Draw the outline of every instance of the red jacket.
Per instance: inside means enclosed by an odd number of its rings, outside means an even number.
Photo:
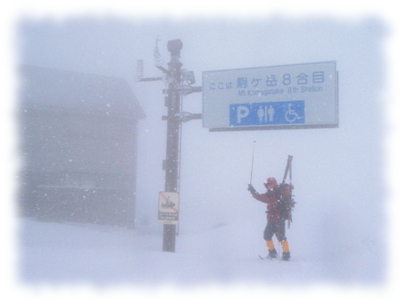
[[[267,220],[270,221],[278,222],[281,218],[280,213],[278,206],[278,200],[276,196],[276,189],[273,191],[268,191],[264,194],[254,193],[253,196],[256,200],[260,201],[267,204]]]

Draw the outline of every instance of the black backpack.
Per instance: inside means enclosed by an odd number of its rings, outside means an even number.
[[[290,224],[292,221],[292,212],[296,203],[294,200],[294,196],[292,192],[294,188],[292,184],[283,183],[279,185],[279,209],[281,217],[281,218],[288,221],[288,225],[290,228]]]
[[[282,219],[287,220],[288,222],[288,226],[289,228],[292,221],[292,212],[296,203],[294,200],[294,196],[292,192],[294,188],[291,182],[292,176],[292,162],[293,156],[289,155],[288,157],[284,175],[282,182],[279,186],[279,192],[278,196],[279,202],[279,208]],[[286,178],[289,173],[290,184],[285,183]]]

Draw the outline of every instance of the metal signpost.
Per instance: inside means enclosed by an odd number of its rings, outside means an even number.
[[[178,192],[179,153],[180,140],[181,132],[181,128],[179,120],[176,118],[176,114],[180,114],[181,107],[180,95],[178,91],[181,81],[181,69],[182,65],[179,60],[182,43],[180,40],[168,41],[168,50],[171,54],[171,60],[168,64],[168,69],[167,73],[169,82],[168,86],[167,95],[165,99],[168,110],[168,114],[166,119],[167,123],[167,141],[165,167],[165,192]],[[163,251],[170,252],[175,252],[176,224],[164,224],[163,245]]]
[[[166,94],[165,101],[165,105],[168,111],[166,116],[162,117],[167,123],[166,159],[164,163],[165,177],[165,190],[160,192],[159,207],[159,221],[164,224],[163,239],[163,251],[168,252],[175,252],[176,234],[176,226],[178,223],[178,205],[180,153],[181,129],[181,124],[190,120],[201,119],[202,115],[185,112],[181,112],[181,107],[182,97],[189,94],[202,91],[202,87],[191,86],[195,83],[193,72],[182,70],[182,64],[179,60],[180,54],[183,44],[180,39],[168,41],[167,47],[171,58],[166,69],[158,63],[159,58],[158,47],[158,38],[156,42],[155,54],[157,63],[155,66],[165,74],[168,86],[164,93]],[[138,61],[137,69],[138,75],[138,80],[142,82],[151,81],[163,80],[163,77],[157,77],[143,78],[143,65],[142,61]]]
[[[335,61],[315,63],[253,68],[203,72],[203,126],[213,131],[264,129],[329,127],[338,127],[337,73]]]

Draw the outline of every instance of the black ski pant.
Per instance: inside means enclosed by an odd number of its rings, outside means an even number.
[[[268,221],[263,233],[264,239],[265,241],[272,240],[273,235],[275,234],[279,242],[286,240],[285,233],[285,220],[275,221]]]

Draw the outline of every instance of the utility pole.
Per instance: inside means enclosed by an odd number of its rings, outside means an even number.
[[[164,164],[165,174],[165,192],[179,193],[179,179],[181,127],[182,123],[190,120],[203,118],[201,114],[193,114],[181,111],[181,96],[196,92],[202,92],[202,87],[194,87],[190,85],[195,82],[193,72],[182,71],[182,64],[179,60],[181,51],[183,44],[180,39],[168,41],[167,47],[171,58],[167,69],[157,63],[156,67],[166,74],[168,86],[164,92],[165,96],[165,105],[167,108],[167,115],[161,118],[167,122],[166,158]],[[176,228],[176,224],[164,224],[163,233],[163,252],[175,252]],[[162,80],[162,77],[142,78],[143,69],[142,62],[138,61],[138,73],[139,81],[151,81]],[[157,40],[156,43],[155,56],[158,55]]]
[[[180,40],[173,40],[168,42],[168,51],[170,52],[171,60],[168,64],[168,85],[166,101],[166,105],[168,109],[167,120],[167,134],[166,149],[165,172],[165,192],[178,192],[179,151],[181,132],[181,125],[179,120],[177,117],[181,111],[181,107],[179,89],[181,85],[181,70],[182,65],[179,60],[180,56],[180,51],[183,45]],[[164,224],[163,243],[163,251],[168,252],[175,252],[176,226],[175,224]]]

